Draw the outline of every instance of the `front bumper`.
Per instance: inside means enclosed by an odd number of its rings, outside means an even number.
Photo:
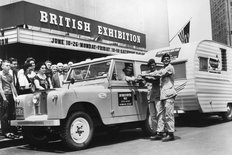
[[[40,116],[36,115],[38,116],[31,116],[27,118],[24,120],[11,120],[11,126],[60,126],[60,120],[47,120],[47,115],[38,115]]]

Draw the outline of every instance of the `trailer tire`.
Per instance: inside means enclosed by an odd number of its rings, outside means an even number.
[[[69,149],[74,150],[80,150],[86,148],[89,144],[92,139],[93,135],[94,127],[92,118],[86,113],[84,112],[75,112],[71,114],[70,114],[63,124],[62,127],[61,133],[61,137],[63,142]]]
[[[227,107],[227,112],[223,113],[222,116],[223,120],[226,121],[231,121],[232,119],[232,104],[228,104]]]

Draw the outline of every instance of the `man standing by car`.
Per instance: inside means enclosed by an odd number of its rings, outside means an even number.
[[[150,70],[149,71],[147,74],[144,74],[141,76],[145,78],[143,79],[147,82],[146,85],[148,89],[148,93],[147,97],[149,105],[149,110],[151,117],[152,128],[155,132],[157,129],[157,110],[156,105],[159,104],[160,104],[160,78],[157,78],[154,76],[153,75],[157,74],[158,69],[157,71],[156,63],[154,59],[150,59],[147,64]],[[152,139],[155,137],[153,136],[149,137]]]
[[[164,142],[170,141],[175,139],[174,136],[175,127],[174,112],[174,103],[175,97],[177,94],[174,88],[174,76],[175,72],[174,67],[169,63],[171,62],[170,55],[167,53],[166,53],[162,56],[161,61],[161,63],[162,61],[164,66],[159,73],[161,77],[161,91],[160,100],[161,100],[160,104],[157,104],[158,119],[157,134],[154,139],[157,140],[161,140]],[[163,138],[163,134],[165,131],[166,129],[168,132],[166,136],[164,137]]]
[[[16,119],[15,118],[15,110],[14,95],[16,98],[18,94],[17,93],[13,83],[13,78],[10,74],[9,72],[10,68],[10,62],[6,60],[4,60],[2,64],[2,71],[0,71],[0,88],[1,106],[0,110],[1,118],[1,122],[2,134],[5,135],[6,138],[15,138],[14,132],[15,134],[16,132],[16,127],[14,130],[10,125],[10,120]]]

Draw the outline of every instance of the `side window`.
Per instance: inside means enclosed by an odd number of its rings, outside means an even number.
[[[141,64],[140,69],[141,70],[141,74],[144,74],[148,72],[149,71],[149,67],[145,64]]]
[[[115,62],[115,65],[113,71],[112,80],[118,80],[120,81],[125,80],[125,76],[130,76],[130,77],[134,76],[133,63],[125,62]]]
[[[149,67],[145,64],[141,64],[140,68],[141,72],[141,74],[146,73],[150,70]],[[162,67],[160,64],[156,64],[157,71],[158,69],[159,71]]]
[[[207,73],[208,69],[208,58],[203,57],[199,57],[199,71],[206,71]]]
[[[74,80],[82,80],[86,78],[87,72],[89,66],[81,66],[83,67],[74,68],[72,69],[67,80],[69,81],[72,77]]]

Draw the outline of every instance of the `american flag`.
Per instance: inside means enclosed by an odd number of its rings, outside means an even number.
[[[180,32],[178,35],[180,40],[183,44],[186,43],[190,42],[189,41],[190,33],[190,20]]]

